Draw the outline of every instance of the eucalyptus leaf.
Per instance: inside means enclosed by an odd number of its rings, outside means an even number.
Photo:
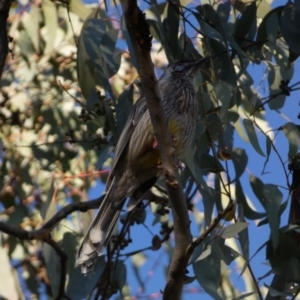
[[[248,162],[248,158],[247,154],[245,150],[241,148],[235,148],[237,149],[233,149],[233,153],[232,154],[233,158],[232,160],[235,170],[236,175],[236,179],[240,178],[241,176],[244,172],[247,166]]]
[[[299,146],[300,138],[298,127],[293,123],[289,122],[279,128],[279,129],[283,131],[283,132],[287,138],[289,143],[289,148],[288,157],[291,159],[297,154]]]
[[[46,46],[44,50],[44,54],[48,54],[54,48],[54,44],[56,35],[56,31],[58,28],[58,24],[57,20],[58,16],[57,15],[57,11],[54,3],[49,0],[46,0],[42,2],[42,8],[45,19],[45,24],[47,31],[47,37],[46,40],[45,38]]]
[[[289,2],[285,5],[281,15],[280,22],[280,29],[283,36],[290,49],[295,53],[299,55],[300,53],[300,25],[299,20],[300,16],[300,12],[296,7],[291,1],[287,1]]]
[[[256,151],[259,154],[263,156],[265,156],[265,155],[261,149],[258,140],[257,135],[255,129],[251,120],[245,119],[244,118],[243,122],[246,132],[251,143],[253,147]]]
[[[244,222],[239,222],[230,225],[226,227],[221,229],[219,233],[220,236],[225,239],[234,237],[237,234],[249,226],[249,224]]]
[[[193,268],[196,278],[199,283],[203,288],[213,299],[217,300],[221,300],[223,299],[217,291],[219,286],[220,278],[221,275],[220,270],[221,262],[220,253],[220,249],[216,243],[215,246],[211,248],[212,250],[211,254],[204,259],[198,261],[193,264]]]

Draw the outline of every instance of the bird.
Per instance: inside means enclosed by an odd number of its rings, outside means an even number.
[[[162,164],[158,144],[155,137],[145,96],[141,95],[139,99],[133,106],[115,149],[115,155],[110,174],[107,181],[105,195],[97,213],[90,226],[77,253],[76,263],[81,266],[81,271],[84,275],[93,269],[98,256],[103,255],[105,249],[109,243],[112,232],[119,218],[123,206],[127,198],[133,199],[137,202],[141,200],[146,192],[152,187],[163,173]],[[195,75],[205,60],[206,59],[192,60],[178,61],[168,66],[158,81],[158,87],[160,91],[162,104],[168,124],[169,130],[172,136],[176,156],[179,160],[183,159],[193,140],[195,134],[198,112],[198,103],[193,83]]]

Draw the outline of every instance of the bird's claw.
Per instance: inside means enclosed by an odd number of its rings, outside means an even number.
[[[178,159],[177,162],[176,167],[180,170],[184,169],[183,168],[183,164],[182,161]],[[164,167],[160,162],[157,166],[157,167],[159,170],[163,170],[164,168]]]

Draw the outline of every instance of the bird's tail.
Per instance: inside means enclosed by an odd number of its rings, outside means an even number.
[[[83,274],[85,274],[93,269],[96,261],[97,257],[103,253],[110,240],[110,237],[121,212],[120,207],[116,207],[116,203],[112,202],[110,198],[110,193],[114,182],[114,178],[109,189],[106,194],[101,204],[97,213],[90,226],[78,251],[76,261],[77,265],[81,265],[81,270]]]

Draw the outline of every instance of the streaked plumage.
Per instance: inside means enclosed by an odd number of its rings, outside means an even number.
[[[84,274],[92,269],[98,255],[102,254],[109,241],[111,233],[119,217],[121,209],[127,196],[137,200],[141,199],[147,190],[153,186],[163,171],[158,166],[161,162],[159,150],[152,145],[156,141],[145,98],[143,95],[134,106],[126,123],[116,147],[114,163],[107,184],[106,195],[100,207],[98,212],[86,234],[77,256],[77,264],[81,265],[82,271]],[[177,158],[182,159],[190,146],[195,133],[198,107],[196,97],[196,93],[193,86],[193,78],[202,61],[179,61],[168,67],[158,82],[162,100],[162,102],[168,122],[170,131],[174,138],[174,145],[176,152]]]

